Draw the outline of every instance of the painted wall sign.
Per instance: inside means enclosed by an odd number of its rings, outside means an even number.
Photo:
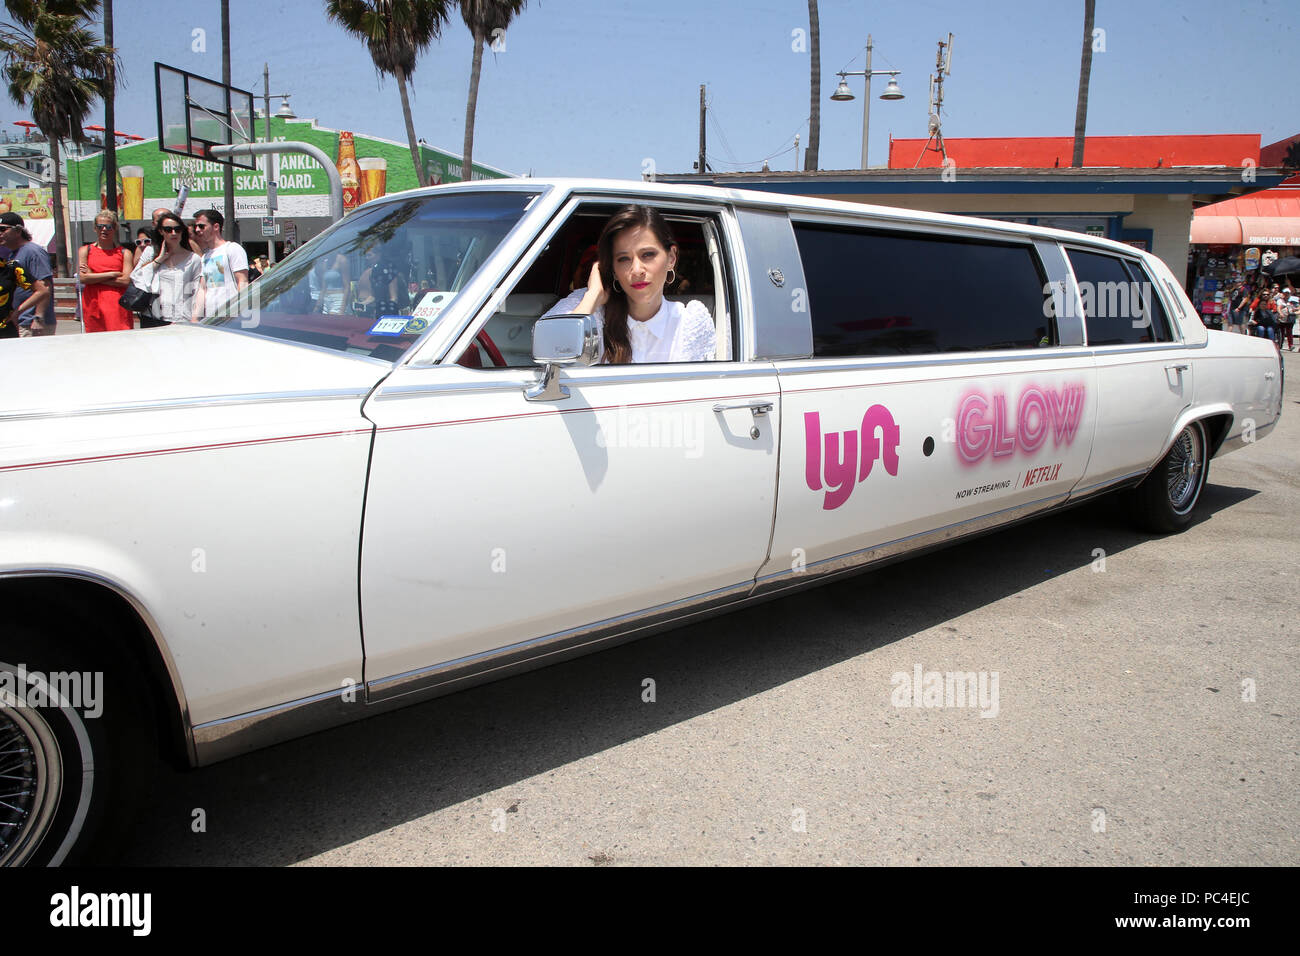
[[[117,190],[123,201],[119,208],[130,222],[146,218],[157,208],[173,208],[182,185],[189,184],[188,212],[208,207],[223,210],[224,164],[162,152],[153,138],[116,149],[122,180]],[[301,141],[316,146],[334,160],[340,156],[340,139],[352,138],[348,167],[356,202],[418,187],[408,144],[319,127],[311,120],[271,117],[271,139],[275,141]],[[328,179],[317,161],[298,152],[279,155],[278,168],[279,217],[329,217]],[[102,153],[68,163],[67,182],[71,220],[90,221],[102,209],[106,193]],[[260,170],[235,169],[235,209],[240,218],[259,218],[269,215],[266,198],[266,157],[259,157]],[[437,175],[437,182],[460,180],[461,164],[456,157],[428,147],[420,147],[426,170]],[[506,171],[474,164],[474,178],[499,178],[509,175]],[[258,139],[264,139],[264,120],[257,120]]]

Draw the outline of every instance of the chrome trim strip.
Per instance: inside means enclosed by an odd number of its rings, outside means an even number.
[[[1069,499],[1069,492],[1063,493],[900,538],[816,562],[799,571],[785,570],[757,578],[754,594],[761,594],[780,588],[782,580],[797,577],[803,582],[858,569],[869,564],[954,540],[976,532],[992,529],[1013,520],[1046,510]]]
[[[993,353],[985,352],[964,353],[959,357],[933,355],[906,359],[893,359],[876,356],[864,356],[854,361],[846,362],[843,357],[816,359],[774,360],[780,375],[882,369],[948,367],[1058,359],[1084,359],[1092,357],[1092,352],[1085,346],[1068,346],[1022,352]],[[1092,365],[1080,364],[1079,367],[1091,369]],[[1066,369],[1073,370],[1076,366],[1070,365]]]
[[[377,713],[363,703],[364,695],[359,685],[351,689],[342,688],[229,717],[205,722],[193,727],[196,766],[205,766],[278,742],[347,723]],[[343,697],[350,690],[356,694],[355,700],[347,701]]]
[[[648,609],[630,613],[456,659],[369,681],[366,685],[369,700],[381,701],[453,679],[464,673],[479,673],[487,666],[495,669],[505,665],[605,641],[618,636],[624,636],[653,627],[679,622],[702,612],[721,607],[748,596],[754,583],[747,581]]]
[[[356,701],[343,700],[345,689],[334,690],[202,724],[193,731],[197,765],[203,766],[275,743],[333,727],[519,673],[580,656],[596,644],[612,645],[646,636],[748,604],[752,582],[746,582],[665,606],[669,610],[651,609],[477,655],[367,683],[365,695],[358,695]]]
[[[1093,345],[1089,346],[1098,359],[1113,355],[1133,353],[1158,352],[1184,349],[1188,347],[1181,342],[1168,342],[1143,345]]]
[[[609,366],[565,369],[559,381],[575,385],[640,384],[662,381],[697,380],[701,381],[774,376],[770,364],[758,368],[746,362],[744,368],[732,363],[683,363],[682,367],[643,366],[644,372],[628,372],[626,366]],[[536,382],[539,367],[526,370],[497,370],[501,375],[489,381],[473,382],[459,381],[384,385],[373,397],[375,401],[416,396],[425,394],[491,391],[508,392]],[[515,373],[506,378],[508,372]]]
[[[81,580],[107,588],[125,600],[144,624],[164,663],[175,699],[189,761],[193,765],[198,761],[187,698],[175,661],[155,619],[144,603],[119,582],[100,574],[79,569],[57,568],[29,568],[17,571],[0,570],[0,579],[41,578],[55,577]]]
[[[374,386],[361,388],[327,389],[291,392],[235,393],[231,394],[115,403],[69,408],[22,409],[9,412],[0,412],[0,420],[8,421],[141,411],[149,411],[173,408],[213,407],[278,402],[313,401],[344,399],[363,399]]]
[[[1149,468],[1128,473],[1128,474],[1091,485],[1077,488],[1071,492],[1070,499],[1074,501],[1082,497],[1098,494],[1137,479],[1144,478],[1149,472]]]

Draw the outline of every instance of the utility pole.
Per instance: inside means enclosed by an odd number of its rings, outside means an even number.
[[[229,119],[231,110],[230,88],[231,80],[230,51],[230,23],[229,0],[221,0],[222,68],[222,79],[225,89],[225,114]],[[239,243],[240,233],[234,195],[234,168],[228,165],[224,168],[224,180],[223,197],[229,228],[229,232],[223,231],[224,238]]]
[[[699,155],[697,163],[697,169],[700,174],[704,174],[707,170],[706,161],[706,128],[705,124],[706,114],[705,96],[706,88],[702,83],[700,89],[699,122]]]
[[[278,166],[276,154],[267,154],[265,160],[265,173],[267,186],[268,214],[274,218],[278,206],[277,195],[277,183],[272,179],[273,172]],[[266,143],[271,143],[271,125],[269,83],[269,63],[264,63],[264,104],[265,138]],[[271,265],[277,262],[275,239],[273,235],[268,242],[268,261]]]

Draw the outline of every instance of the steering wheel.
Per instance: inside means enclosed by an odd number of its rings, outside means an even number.
[[[480,330],[457,363],[465,367],[474,368],[479,368],[483,367],[480,351],[480,345],[495,368],[504,368],[508,367],[507,363],[499,349],[485,330]]]
[[[494,367],[501,368],[507,367],[507,363],[502,354],[490,337],[485,329],[479,331],[475,340],[481,344],[492,362]]]

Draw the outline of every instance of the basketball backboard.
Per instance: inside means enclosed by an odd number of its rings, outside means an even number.
[[[218,158],[208,152],[212,146],[249,143],[254,141],[253,95],[248,92],[155,61],[155,73],[159,147],[162,151],[253,170],[258,168],[255,156]]]

